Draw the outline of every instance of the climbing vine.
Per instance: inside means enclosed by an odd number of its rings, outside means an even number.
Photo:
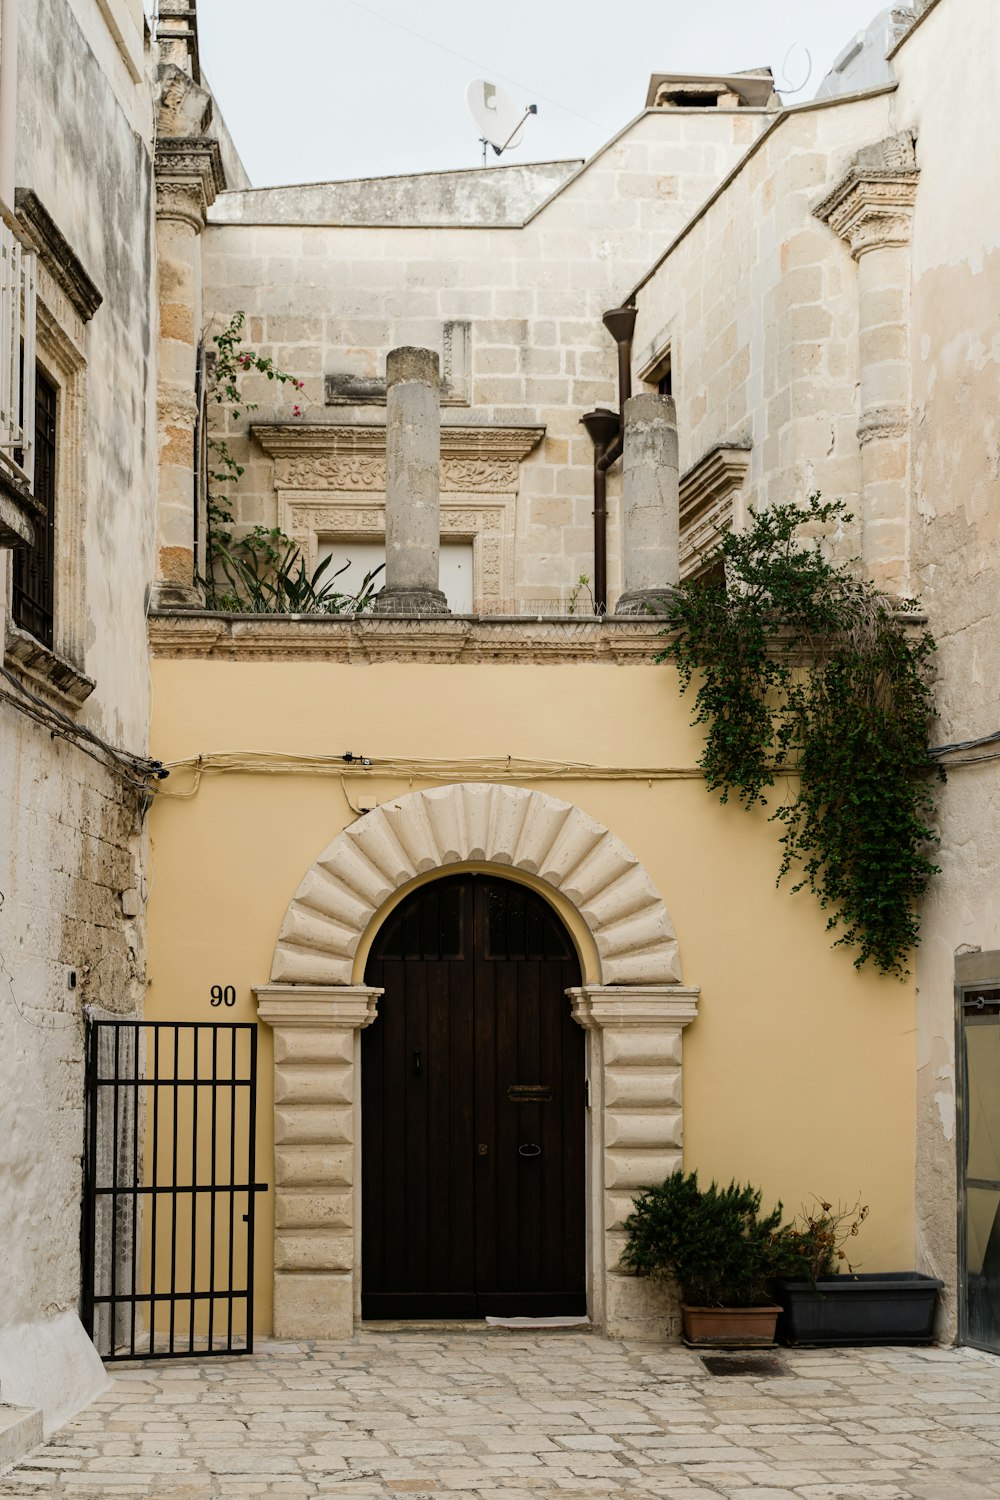
[[[828,930],[840,932],[834,943],[856,947],[855,967],[871,961],[880,972],[902,975],[919,935],[915,903],[933,874],[932,779],[944,775],[927,760],[934,639],[911,618],[917,604],[893,599],[824,552],[823,532],[852,519],[843,501],[825,502],[816,494],[803,505],[782,504],[754,513],[746,529],[726,535],[713,560],[722,564],[708,581],[681,586],[671,607],[669,643],[658,659],[678,667],[682,692],[696,684],[694,722],[705,727],[706,743],[700,763],[709,787],[749,808],[769,805],[765,794],[780,776],[789,776],[787,797],[770,814],[783,828],[779,880],[792,871],[795,892],[808,887],[828,913]],[[800,540],[805,522],[821,532],[811,543]]]
[[[349,562],[331,576],[325,576],[333,560],[327,557],[311,573],[296,542],[279,527],[256,526],[244,534],[234,538],[231,490],[246,471],[236,460],[224,437],[212,431],[206,441],[209,462],[207,471],[205,573],[200,580],[208,608],[232,612],[271,613],[355,613],[364,609],[374,598],[373,573],[368,575],[355,595],[337,589],[335,580],[350,566]],[[245,313],[237,311],[226,328],[213,336],[214,352],[209,362],[206,389],[208,403],[229,409],[231,423],[258,409],[245,399],[241,381],[252,372],[301,392],[305,383],[275,366],[272,359],[244,346]],[[292,408],[293,417],[303,416],[301,398]]]

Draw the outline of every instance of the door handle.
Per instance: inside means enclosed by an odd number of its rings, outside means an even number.
[[[413,1053],[415,1071],[416,1075],[420,1075],[421,1071],[421,1049],[415,1049]]]
[[[526,1143],[518,1146],[518,1154],[523,1157],[536,1157],[542,1155],[542,1149],[540,1145],[532,1143]]]

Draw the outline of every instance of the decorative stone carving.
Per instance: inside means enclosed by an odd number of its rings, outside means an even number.
[[[323,490],[384,493],[386,480],[384,425],[316,423],[254,423],[251,430],[266,454],[275,460],[275,484],[278,489]],[[544,438],[545,427],[446,427],[441,428],[442,490],[466,493],[512,493],[517,491],[520,461]]]
[[[623,842],[579,809],[539,791],[490,783],[458,783],[409,794],[385,803],[344,831],[319,857],[293,897],[280,932],[272,966],[271,983],[350,985],[357,948],[369,923],[396,891],[421,874],[469,861],[485,862],[535,875],[564,896],[576,908],[592,936],[604,982],[612,984],[672,984],[680,981],[679,947],[666,908],[647,872]]]
[[[155,153],[156,213],[158,220],[176,220],[186,224],[199,234],[205,226],[208,209],[225,186],[225,176],[218,142],[207,138],[169,138],[158,140]]]
[[[718,445],[707,453],[680,478],[680,571],[682,580],[697,575],[709,554],[733,526],[736,495],[742,486],[749,466],[751,452],[750,445]]]
[[[905,245],[910,242],[913,208],[919,176],[912,137],[904,134],[890,138],[860,151],[840,183],[813,211],[816,217],[827,224],[848,244],[854,259],[875,248]]]
[[[857,429],[857,435],[861,446],[874,442],[905,436],[909,423],[909,412],[903,405],[883,405],[869,408],[863,413]]]
[[[317,660],[332,662],[462,662],[571,664],[598,661],[652,666],[664,645],[662,624],[651,617],[583,619],[442,619],[424,621],[417,632],[406,622],[363,616],[356,618],[320,616],[270,619],[190,613],[180,617],[154,607],[149,617],[149,639],[153,655],[162,658],[288,661]],[[447,511],[443,513],[447,533]]]

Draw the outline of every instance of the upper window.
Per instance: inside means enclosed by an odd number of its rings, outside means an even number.
[[[55,540],[57,388],[38,368],[35,381],[34,459],[34,494],[38,510],[35,526],[35,540],[33,546],[21,548],[14,552],[12,610],[15,623],[44,645],[52,648],[54,641],[55,594]]]

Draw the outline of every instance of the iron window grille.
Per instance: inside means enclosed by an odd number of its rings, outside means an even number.
[[[35,543],[29,548],[20,548],[14,552],[12,611],[15,623],[50,649],[54,642],[55,590],[55,544],[57,387],[38,369],[34,379],[35,418],[34,429],[34,492],[37,508],[35,520]]]

